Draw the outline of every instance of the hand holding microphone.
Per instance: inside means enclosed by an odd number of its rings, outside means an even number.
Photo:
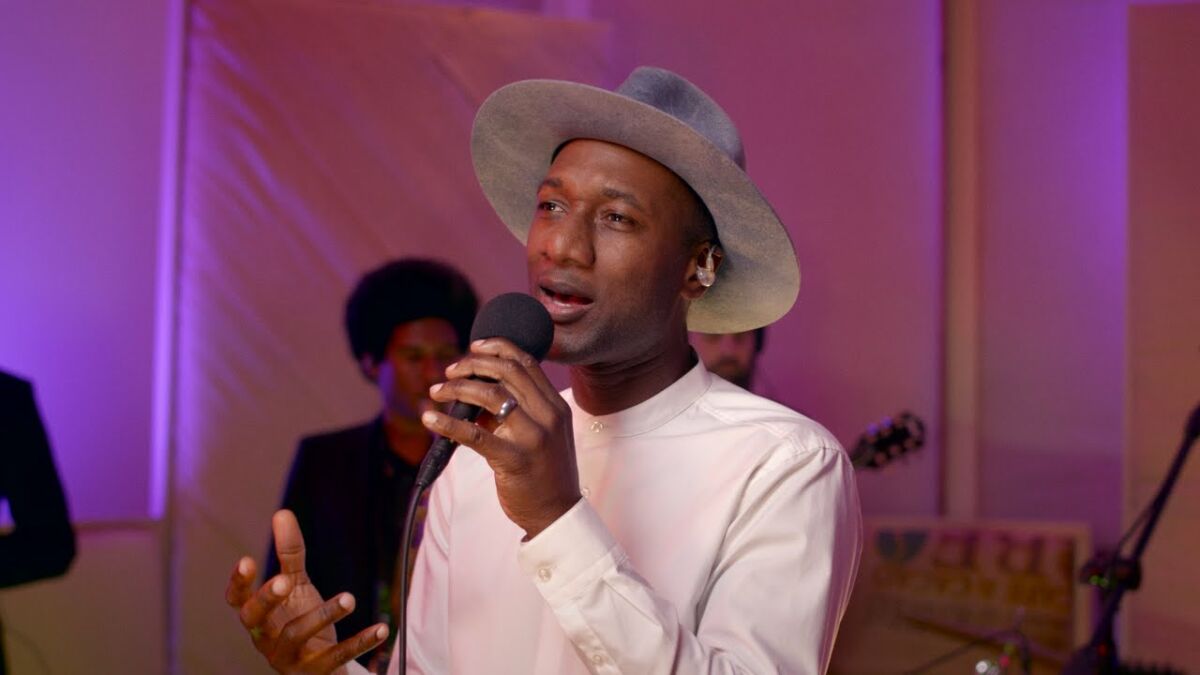
[[[530,296],[520,293],[506,293],[492,299],[481,309],[473,323],[470,337],[471,343],[490,338],[504,338],[539,362],[544,357],[553,342],[553,324],[545,308]],[[437,436],[419,467],[416,483],[417,489],[430,487],[445,467],[459,442],[444,436]],[[481,406],[455,400],[447,415],[455,419],[474,422],[482,411]],[[501,422],[516,408],[517,400],[509,397],[494,414],[495,421]]]
[[[500,504],[506,515],[532,538],[577,503],[581,499],[575,457],[570,408],[540,368],[539,361],[551,347],[554,326],[542,305],[529,296],[514,293],[497,297],[482,309],[472,331],[472,342],[468,355],[447,369],[448,382],[431,388],[431,396],[435,401],[454,404],[450,414],[428,411],[421,418],[427,428],[443,437],[432,446],[417,480],[439,473],[455,444],[463,444],[481,455],[493,469]],[[458,415],[456,411],[478,414],[484,408],[503,422],[491,432]]]

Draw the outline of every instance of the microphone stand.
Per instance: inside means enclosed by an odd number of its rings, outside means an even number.
[[[1128,558],[1121,558],[1119,543],[1108,566],[1110,572],[1118,568],[1124,571],[1118,574],[1107,574],[1101,580],[1102,587],[1110,586],[1104,601],[1102,612],[1089,643],[1074,653],[1062,671],[1063,675],[1117,675],[1119,662],[1114,635],[1114,622],[1124,594],[1139,587],[1141,579],[1141,559],[1169,497],[1179,477],[1190,449],[1200,435],[1200,405],[1190,414],[1185,430],[1184,437],[1171,466],[1148,509],[1145,522],[1132,553]],[[1134,523],[1135,529],[1142,519]]]
[[[978,633],[974,631],[936,623],[926,619],[909,616],[908,619],[918,624],[925,624],[941,630],[949,629],[953,632],[962,632],[971,637],[967,642],[916,667],[904,671],[901,675],[922,675],[981,646],[1000,644],[1002,652],[999,662],[1006,673],[1010,663],[1009,658],[1015,651],[1021,675],[1030,675],[1032,671],[1032,651],[1028,637],[1020,629],[1024,622],[1025,612],[1022,606],[1018,611],[1011,627],[988,633]]]

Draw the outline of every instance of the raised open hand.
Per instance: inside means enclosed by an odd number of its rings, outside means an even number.
[[[255,589],[256,567],[252,558],[242,557],[234,568],[226,592],[226,602],[238,612],[241,623],[248,631],[256,649],[261,653],[276,672],[291,675],[345,673],[344,665],[357,656],[375,647],[388,637],[388,627],[383,624],[371,626],[339,644],[333,624],[350,613],[356,604],[353,596],[344,592],[325,601],[311,583],[305,570],[305,548],[302,534],[294,514],[286,510],[275,512],[272,524],[281,573]]]

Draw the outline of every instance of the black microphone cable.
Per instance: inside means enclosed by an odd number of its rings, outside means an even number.
[[[407,637],[407,603],[410,569],[409,564],[414,526],[421,497],[429,488],[416,481],[412,490],[404,519],[399,554],[400,576],[396,583],[398,599],[398,606],[396,619],[397,633],[394,651],[390,654],[390,659],[399,658],[399,674],[404,675],[406,671]]]

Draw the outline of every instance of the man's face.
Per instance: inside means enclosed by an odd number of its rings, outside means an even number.
[[[756,345],[755,330],[731,334],[708,334],[692,333],[691,343],[708,370],[733,383],[747,389],[751,386],[756,357]]]
[[[681,330],[686,321],[687,301],[683,294],[691,252],[685,244],[686,225],[692,221],[696,207],[688,189],[674,173],[647,157],[622,146],[593,140],[575,140],[564,146],[552,164],[537,194],[538,206],[527,242],[527,259],[532,294],[548,309],[556,327],[550,358],[564,363],[580,365],[619,364],[654,355],[670,330]]]
[[[456,332],[451,323],[442,318],[423,318],[399,325],[393,331],[382,360],[376,364],[369,356],[364,358],[364,370],[377,383],[385,410],[394,415],[409,418],[416,418],[424,411],[434,407],[428,396],[428,388],[445,379],[444,370],[460,356]]]

